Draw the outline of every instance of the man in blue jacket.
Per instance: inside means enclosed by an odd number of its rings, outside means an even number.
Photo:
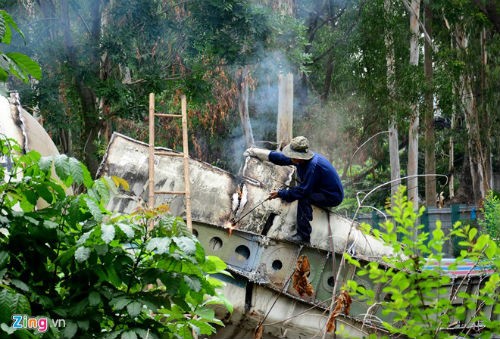
[[[323,207],[331,207],[338,206],[342,201],[344,196],[343,187],[336,169],[332,165],[323,155],[312,152],[309,148],[309,143],[306,137],[299,136],[291,140],[290,144],[285,147],[282,152],[265,150],[257,148],[250,148],[246,150],[245,155],[256,157],[262,161],[267,160],[279,166],[294,165],[296,168],[299,181],[298,186],[281,189],[270,193],[269,199],[280,198],[287,202],[298,201],[297,214],[297,233],[288,238],[288,240],[304,243],[309,243],[312,230],[310,222],[313,218],[312,211],[312,205]]]

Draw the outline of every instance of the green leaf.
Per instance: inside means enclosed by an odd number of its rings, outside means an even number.
[[[191,238],[187,237],[175,237],[171,239],[179,246],[179,247],[182,251],[189,255],[194,254],[196,250],[196,245],[194,241]]]
[[[120,229],[129,239],[134,237],[135,233],[132,227],[129,225],[122,223],[118,223],[118,226]]]
[[[42,76],[42,71],[40,65],[29,57],[21,53],[15,52],[5,53],[13,62],[17,66],[19,70],[22,74],[21,81],[29,75],[38,80],[40,80]]]
[[[83,176],[83,183],[86,188],[91,188],[94,182],[91,174],[87,168],[83,163],[80,163],[81,168]]]
[[[16,23],[10,15],[4,10],[0,10],[0,13],[2,17],[4,24],[4,31],[0,37],[2,43],[9,44],[11,43],[12,31],[11,33],[11,25],[13,29],[20,34],[23,39],[24,39],[24,35],[20,29],[18,27]]]
[[[198,308],[200,309],[196,309],[195,314],[202,318],[206,320],[211,321],[215,318],[215,313],[213,309],[203,308]]]
[[[0,251],[0,268],[4,268],[7,264],[9,259],[9,253],[6,251]]]
[[[133,302],[127,305],[127,311],[130,317],[134,318],[140,314],[142,309],[142,304],[136,301]]]
[[[73,302],[70,308],[69,307],[69,312],[74,316],[79,316],[84,314],[87,309],[89,305],[89,303],[88,298],[82,298],[84,299],[80,299],[77,303]]]
[[[133,301],[127,297],[121,296],[120,297],[114,298],[110,301],[110,305],[116,310],[120,310],[122,309],[130,303]]]
[[[495,257],[498,248],[496,243],[493,241],[489,241],[486,250],[485,248],[485,253],[488,259],[492,259]]]
[[[477,230],[476,228],[472,228],[469,233],[468,235],[469,241],[472,241],[476,234],[477,234]]]
[[[123,333],[122,334],[120,338],[123,339],[137,339],[137,335],[136,335],[135,331],[130,330],[128,331],[127,331]]]
[[[48,228],[49,229],[54,229],[58,227],[59,225],[59,224],[50,220],[44,220],[43,223],[44,227]]]
[[[85,331],[88,331],[89,327],[90,324],[88,320],[85,320],[83,321],[80,320],[78,321],[77,322],[78,327]]]
[[[63,334],[65,338],[73,338],[77,332],[78,328],[77,324],[71,321],[70,321],[66,323],[66,327],[64,329]]]
[[[101,301],[101,297],[99,293],[95,291],[91,291],[93,292],[90,292],[88,297],[89,301],[89,305],[91,306],[95,306],[99,305]]]
[[[28,285],[22,281],[17,279],[12,279],[11,282],[12,285],[25,292],[28,292],[30,290]]]
[[[39,166],[42,171],[48,172],[52,169],[52,165],[54,161],[54,157],[52,156],[43,156],[39,161]]]
[[[39,196],[43,199],[49,204],[52,204],[54,201],[54,197],[46,185],[42,184],[43,185],[38,185],[34,186],[34,188]]]
[[[198,278],[190,277],[186,275],[185,277],[184,275],[184,281],[188,284],[189,288],[196,292],[199,292],[201,289],[201,283],[199,279]]]
[[[207,261],[204,263],[203,268],[206,272],[206,273],[210,274],[219,273],[227,268],[226,264],[223,260],[218,257],[214,256],[207,256]]]
[[[89,258],[90,254],[90,249],[86,247],[82,246],[75,251],[74,256],[76,260],[76,261],[80,262],[80,263],[85,261]]]
[[[11,335],[16,331],[18,330],[12,327],[13,326],[9,326],[5,323],[2,323],[0,326],[0,328],[4,331],[9,335]]]
[[[485,247],[489,240],[489,235],[485,234],[483,234],[479,236],[475,245],[474,244],[474,249],[479,252],[480,251],[482,251],[484,247]]]
[[[89,190],[89,194],[92,198],[105,204],[109,201],[110,197],[110,187],[106,179],[108,178],[104,177],[100,178],[94,182],[91,190]]]
[[[0,67],[0,81],[2,82],[6,82],[8,78],[9,74],[4,69]],[[1,54],[0,56],[1,58]]]
[[[102,223],[101,228],[102,233],[101,236],[102,240],[107,244],[109,244],[115,237],[115,228],[113,225],[103,224]]]
[[[84,199],[89,210],[89,211],[97,222],[101,222],[103,218],[103,215],[99,206],[93,199],[89,197],[85,197]]]
[[[66,155],[62,154],[54,157],[54,162],[55,170],[57,175],[66,185],[70,185],[72,181],[70,177],[69,163],[68,158]]]
[[[106,276],[108,281],[112,283],[115,287],[119,288],[123,283],[119,276],[118,275],[114,266],[107,266],[105,270]]]
[[[146,249],[146,250],[150,251],[154,251],[159,254],[166,253],[172,240],[171,238],[164,237],[160,238],[154,237],[156,238],[152,238],[147,242]]]
[[[84,180],[83,167],[82,169],[81,163],[76,159],[72,157],[68,158],[68,168],[69,172],[73,179],[76,184],[82,184]]]
[[[31,310],[29,301],[24,295],[11,291],[7,289],[2,289],[0,292],[0,323],[10,323],[12,314],[31,314]]]
[[[200,334],[210,334],[215,332],[215,328],[208,323],[206,322],[195,319],[194,319],[190,321],[191,326],[194,326],[199,329]]]

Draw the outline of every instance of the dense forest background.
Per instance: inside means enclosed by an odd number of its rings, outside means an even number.
[[[0,6],[12,15],[25,37],[14,36],[11,48],[29,55],[42,66],[43,79],[26,84],[11,81],[10,88],[20,92],[23,106],[39,119],[63,153],[80,158],[95,174],[112,132],[116,131],[144,141],[148,138],[148,93],[155,92],[159,111],[178,112],[180,94],[187,94],[191,156],[234,172],[238,172],[244,149],[249,146],[243,127],[242,102],[247,104],[255,144],[262,145],[276,142],[276,119],[278,108],[279,75],[293,74],[294,102],[294,135],[308,135],[313,149],[325,154],[341,173],[348,195],[343,207],[347,209],[354,203],[356,193],[369,191],[382,183],[411,176],[407,190],[427,206],[434,206],[437,194],[442,192],[447,202],[479,204],[493,187],[495,172],[500,172],[500,135],[495,128],[500,117],[500,5],[494,0],[316,0],[304,1],[282,0],[214,0],[192,1],[150,0],[28,0],[16,1],[2,0]],[[176,148],[182,146],[180,125],[167,121],[157,121],[157,144]],[[392,191],[388,184],[372,195],[371,203],[382,206]]]

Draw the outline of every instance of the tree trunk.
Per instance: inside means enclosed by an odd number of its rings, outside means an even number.
[[[293,136],[293,98],[294,94],[293,87],[293,73],[288,73],[283,75],[279,74],[278,85],[278,106],[277,129],[277,140],[278,146],[282,146],[288,144],[291,140]],[[294,12],[294,0],[278,0],[278,11],[283,15],[292,16]]]
[[[425,98],[424,123],[425,127],[425,139],[424,143],[425,147],[425,174],[427,175],[425,178],[425,201],[427,207],[434,206],[436,202],[436,176],[433,175],[436,173],[435,150],[434,121],[433,82],[432,55],[432,48],[429,41],[425,38],[424,53],[424,69],[426,85]],[[429,36],[432,38],[432,12],[430,6],[427,2],[424,6],[425,20],[425,28]]]
[[[323,90],[321,94],[321,101],[324,105],[325,104],[328,98],[330,92],[333,73],[334,67],[334,62],[333,53],[329,53],[326,63],[325,67],[326,69],[324,82],[323,86]]]
[[[391,120],[389,124],[389,151],[391,174],[391,197],[394,197],[398,190],[401,183],[400,178],[400,167],[399,150],[398,131],[396,123],[396,116],[393,111],[391,114]],[[395,99],[395,64],[394,55],[393,36],[390,28],[386,31],[384,40],[386,49],[387,84],[389,96],[389,100],[392,101]],[[388,17],[392,16],[391,5],[390,0],[384,0],[384,11],[386,16]]]
[[[408,173],[408,200],[413,202],[416,211],[418,208],[418,141],[419,117],[419,107],[417,102],[411,103],[411,114],[409,128],[408,162],[407,175]],[[410,44],[410,65],[414,66],[418,66],[419,58],[419,45],[418,41],[419,35],[419,24],[418,24],[420,8],[420,0],[412,0],[411,4],[410,19],[410,29],[411,33]]]
[[[85,162],[91,173],[96,174],[99,164],[97,156],[97,147],[95,142],[97,139],[100,127],[100,121],[96,102],[96,97],[93,89],[88,87],[81,76],[77,76],[74,80],[80,98],[83,124],[82,138],[84,149],[83,148]],[[68,0],[62,0],[61,5],[64,40],[68,62],[75,70],[79,68],[70,26]],[[92,11],[94,20],[91,26],[91,37],[97,46],[100,34],[100,1],[95,1],[92,5]],[[97,70],[99,63],[95,60],[88,60],[88,70]]]
[[[108,145],[111,134],[111,130],[110,126],[112,123],[111,108],[108,101],[106,97],[98,97],[99,107],[99,111],[102,115],[102,128],[106,131],[102,135],[104,139],[104,144]],[[104,82],[109,78],[111,72],[112,66],[111,61],[107,52],[105,51],[101,56],[100,60],[99,75],[99,79]],[[108,19],[109,15],[109,11],[113,8],[114,0],[109,0],[108,5],[103,7],[101,14],[100,32],[109,25]]]
[[[449,200],[453,200],[455,196],[455,192],[454,183],[455,175],[454,160],[455,162],[454,153],[454,140],[453,135],[451,135],[449,141],[449,160],[448,164],[449,178],[449,184],[448,182],[449,190]],[[451,128],[452,132],[454,131],[455,127],[455,114],[454,109],[452,114],[451,121]]]
[[[252,146],[255,144],[249,114],[249,108],[248,104],[249,94],[248,82],[249,72],[249,66],[244,66],[240,71],[239,87],[238,108],[242,127],[246,145],[247,148]]]
[[[489,127],[481,125],[481,120],[477,106],[476,97],[473,91],[473,76],[469,74],[467,69],[462,73],[458,87],[458,94],[461,99],[464,112],[465,121],[468,134],[468,142],[467,146],[472,184],[472,194],[474,203],[479,204],[486,195],[490,188],[487,168],[489,160],[483,144],[481,133],[481,129]],[[468,37],[464,29],[461,26],[457,31],[457,38],[458,46],[463,54],[467,53],[468,43]]]
[[[490,105],[486,95],[483,94],[488,93],[488,88],[486,72],[487,66],[487,52],[486,47],[487,43],[486,39],[487,39],[486,29],[482,29],[480,40],[481,48],[481,83],[480,87],[482,95],[479,96],[480,120],[485,128],[481,128],[482,134],[482,140],[485,153],[485,176],[488,181],[488,188],[493,188],[493,171],[491,157],[491,143],[490,145],[492,124],[490,122]]]
[[[277,142],[279,146],[287,145],[291,140],[293,136],[293,74],[288,73],[284,75],[279,75],[278,87],[279,87],[277,129]]]

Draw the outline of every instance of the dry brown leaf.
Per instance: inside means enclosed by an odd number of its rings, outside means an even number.
[[[332,312],[328,320],[326,327],[327,333],[333,333],[335,330],[335,323],[336,315],[335,317],[333,312]]]
[[[341,293],[344,297],[344,314],[349,315],[350,309],[350,307],[352,303],[352,299],[347,291],[343,290]]]
[[[326,328],[328,333],[333,333],[335,330],[335,319],[342,313],[348,315],[352,301],[352,299],[346,290],[342,290],[336,298],[335,303],[335,307],[331,313],[327,323]]]
[[[298,292],[300,296],[306,295],[311,296],[314,292],[313,288],[308,279],[310,272],[310,264],[307,256],[303,255],[298,258],[296,265],[296,268],[292,277],[292,285],[294,289]]]

